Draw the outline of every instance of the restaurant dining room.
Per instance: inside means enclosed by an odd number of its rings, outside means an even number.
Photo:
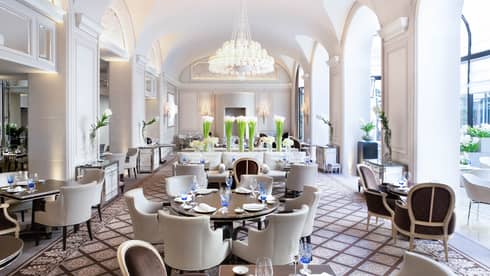
[[[302,1],[218,0],[83,0],[0,0],[0,275],[16,276],[49,275],[207,275],[212,276],[339,275],[490,275],[490,42],[488,34],[490,4],[480,0],[306,0]]]

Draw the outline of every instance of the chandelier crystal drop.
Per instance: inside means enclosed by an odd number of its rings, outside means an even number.
[[[242,0],[241,5],[241,14],[240,19],[232,35],[231,40],[224,42],[221,48],[216,51],[215,55],[211,56],[208,61],[209,65],[209,71],[218,74],[243,77],[265,74],[274,72],[274,58],[269,55],[266,50],[262,48],[261,44],[253,40],[252,41],[245,0]]]

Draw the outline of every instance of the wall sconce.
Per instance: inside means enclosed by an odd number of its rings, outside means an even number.
[[[305,103],[307,102],[303,103],[300,109],[300,111],[303,115],[305,122],[309,121],[308,120],[309,114],[309,107],[307,103]]]
[[[265,120],[267,116],[268,117],[270,113],[269,110],[269,106],[265,103],[261,103],[263,104],[260,104],[257,110],[258,117],[262,118],[263,123],[265,124]]]
[[[164,114],[168,116],[169,117],[174,117],[177,113],[178,115],[178,106],[174,104],[176,103],[170,102],[171,103],[167,102],[164,106]]]
[[[209,103],[210,102],[203,102],[200,107],[200,114],[203,116],[210,116],[212,115],[211,111],[211,107]]]

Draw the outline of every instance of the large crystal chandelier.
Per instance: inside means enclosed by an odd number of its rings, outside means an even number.
[[[245,0],[242,0],[241,5],[241,14],[240,19],[232,35],[232,38],[224,43],[221,48],[216,51],[215,55],[209,58],[209,71],[218,74],[244,77],[270,73],[274,71],[274,67],[275,61],[260,44],[252,39],[250,29],[247,12]]]

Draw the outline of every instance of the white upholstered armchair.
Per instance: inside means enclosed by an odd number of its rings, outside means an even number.
[[[425,256],[415,253],[409,251],[405,251],[404,260],[402,264],[399,272],[394,275],[399,276],[427,275],[436,276],[451,276],[455,275],[450,269],[443,264],[436,261]]]
[[[97,186],[93,200],[92,206],[93,208],[97,208],[100,221],[102,221],[101,202],[102,197],[102,193],[104,182],[105,173],[104,170],[98,169],[86,169],[85,168],[83,176],[77,181],[81,184],[88,184],[93,182],[97,182]]]
[[[166,188],[166,192],[169,197],[175,197],[179,196],[183,193],[188,193],[191,189],[193,182],[194,175],[181,175],[179,176],[167,177],[165,186]]]
[[[134,239],[143,240],[152,243],[159,243],[163,241],[158,230],[158,210],[162,209],[163,203],[161,202],[154,202],[145,198],[142,187],[127,191],[124,195],[133,226],[134,234]]]
[[[258,257],[266,257],[271,258],[273,265],[284,265],[291,262],[291,257],[298,253],[299,243],[309,208],[304,204],[301,209],[288,213],[273,214],[267,217],[269,222],[266,228],[263,230],[248,229],[248,242],[238,240],[233,241],[232,250],[234,255],[251,263],[255,263]]]
[[[472,203],[478,203],[478,208],[477,217],[479,214],[479,204],[483,203],[484,204],[490,204],[490,177],[486,178],[480,177],[485,175],[466,174],[462,174],[462,179],[465,189],[469,199],[469,206],[467,220],[468,225],[469,223],[471,211]]]
[[[303,186],[316,186],[316,179],[318,168],[318,164],[303,165],[305,164],[293,164],[289,173],[286,180],[286,195],[291,194],[293,195],[293,197],[299,194],[303,191]]]
[[[92,239],[91,226],[90,222],[92,205],[98,188],[97,181],[89,184],[69,186],[64,186],[60,187],[60,194],[54,201],[46,201],[44,211],[36,211],[34,215],[35,217],[35,222],[47,226],[55,226],[62,227],[63,235],[63,250],[66,250],[67,226],[77,225],[86,222],[90,239]]]
[[[293,199],[287,200],[285,203],[285,210],[289,210],[300,209],[302,205],[307,205],[309,208],[308,214],[304,224],[302,233],[301,237],[306,239],[308,243],[311,243],[311,235],[313,231],[314,226],[314,222],[320,198],[320,193],[318,188],[310,186],[304,186],[303,192],[301,196]]]
[[[223,240],[223,229],[212,230],[210,227],[210,220],[209,216],[188,217],[175,216],[159,210],[159,220],[161,232],[163,234],[165,263],[172,268],[187,271],[194,271],[205,270],[216,266],[220,264],[226,259],[230,252],[230,240]]]

